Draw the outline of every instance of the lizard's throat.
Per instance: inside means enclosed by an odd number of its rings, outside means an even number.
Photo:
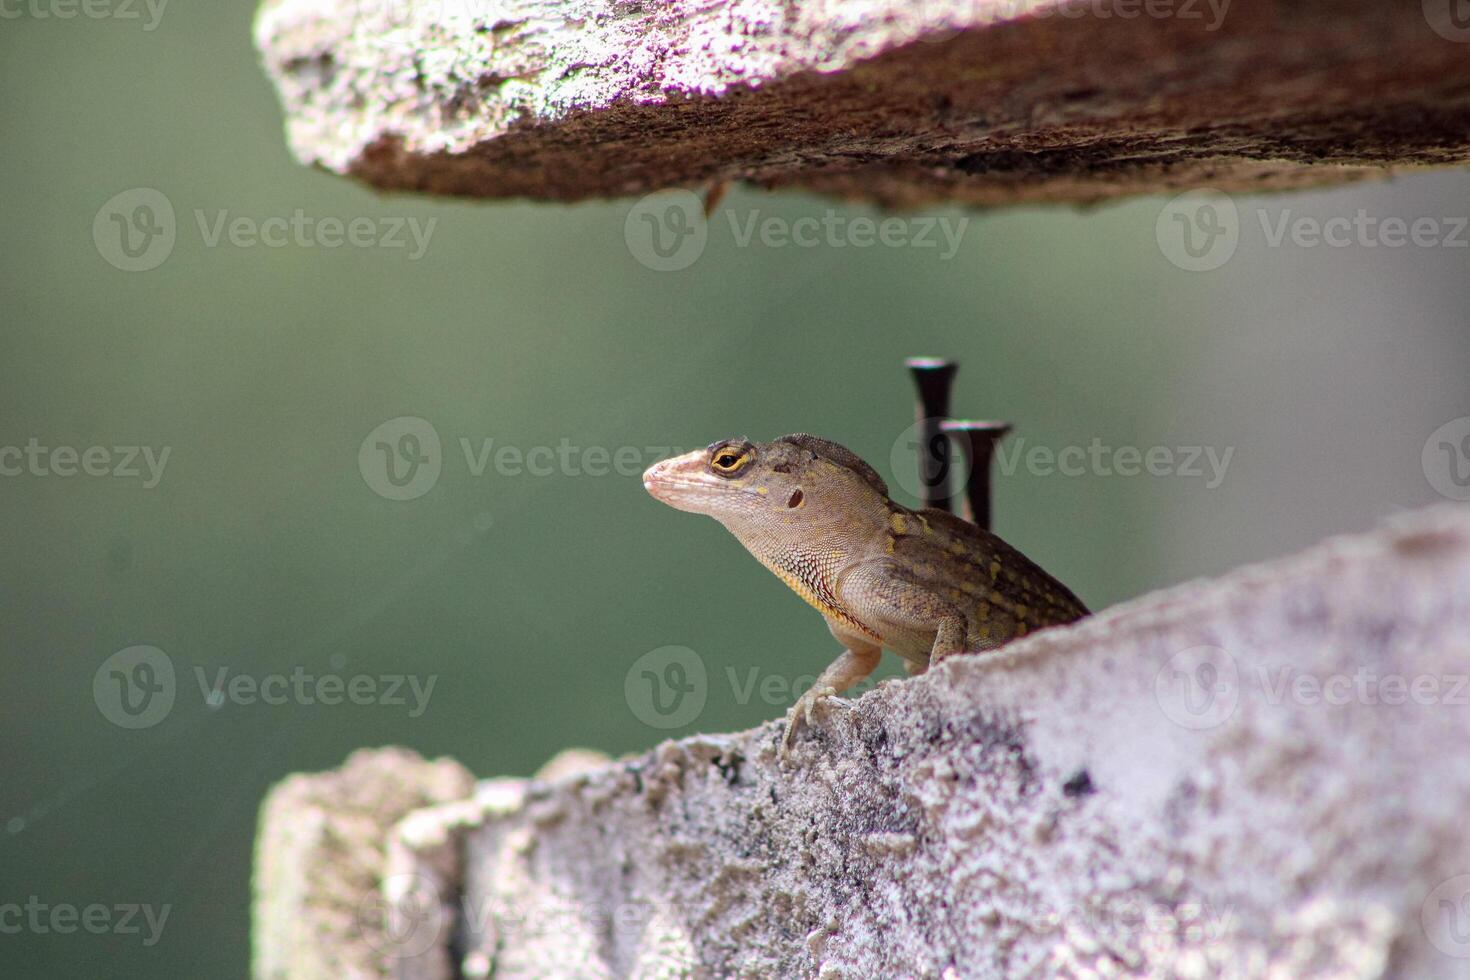
[[[842,605],[836,593],[836,583],[841,570],[848,563],[848,555],[835,551],[823,551],[807,547],[795,546],[759,550],[746,546],[770,570],[802,598],[825,615],[851,622],[853,618]]]

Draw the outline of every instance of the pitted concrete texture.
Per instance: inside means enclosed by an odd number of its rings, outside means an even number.
[[[1067,627],[1043,631],[992,654],[954,657],[922,677],[888,682],[851,704],[827,707],[784,767],[777,756],[778,721],[744,733],[690,737],[616,763],[587,759],[550,779],[488,781],[465,800],[416,811],[389,832],[384,887],[427,915],[395,934],[397,977],[599,977],[1464,977],[1470,970],[1470,631],[1470,508],[1446,507],[1403,517],[1368,535],[1332,540],[1300,556],[1142,598]]]
[[[899,206],[947,200],[987,205],[1026,201],[1085,201],[1206,186],[1226,191],[1297,187],[1385,174],[1390,168],[1464,163],[1470,153],[1470,29],[1452,19],[1452,0],[810,0],[265,0],[256,22],[256,42],[284,106],[289,143],[300,160],[388,189],[471,196],[576,200],[745,180],[764,187],[800,187]]]

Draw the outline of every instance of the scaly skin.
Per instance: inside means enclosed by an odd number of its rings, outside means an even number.
[[[737,438],[655,464],[644,473],[644,486],[652,496],[678,509],[708,515],[722,522],[752,554],[823,615],[832,633],[845,649],[792,708],[783,742],[783,755],[788,751],[800,719],[811,725],[815,704],[858,683],[874,670],[885,647],[901,656],[909,673],[918,674],[945,657],[959,652],[988,650],[1043,627],[1072,622],[1088,614],[1082,603],[1064,586],[995,535],[939,509],[912,510],[891,500],[883,480],[871,467],[839,444],[797,433],[763,444]]]

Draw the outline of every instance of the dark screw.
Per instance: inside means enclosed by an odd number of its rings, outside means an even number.
[[[919,474],[924,493],[924,505],[952,512],[949,475],[950,463],[948,439],[941,429],[941,421],[949,416],[950,392],[958,366],[955,362],[933,358],[909,358],[905,362],[912,375],[918,391],[916,414],[920,425],[918,453]]]
[[[941,424],[942,431],[959,442],[966,454],[969,466],[969,473],[966,485],[966,511],[962,516],[988,531],[992,523],[991,467],[996,446],[1013,429],[1010,423],[993,421],[947,420]]]

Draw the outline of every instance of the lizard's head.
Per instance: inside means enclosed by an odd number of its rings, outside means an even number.
[[[863,514],[886,514],[887,488],[880,476],[864,461],[840,445],[805,434],[794,434],[766,443],[753,443],[745,439],[722,440],[702,449],[656,463],[643,476],[644,486],[653,497],[678,509],[712,516],[740,536],[752,532],[779,534],[786,529],[797,535],[820,527],[848,527]]]

